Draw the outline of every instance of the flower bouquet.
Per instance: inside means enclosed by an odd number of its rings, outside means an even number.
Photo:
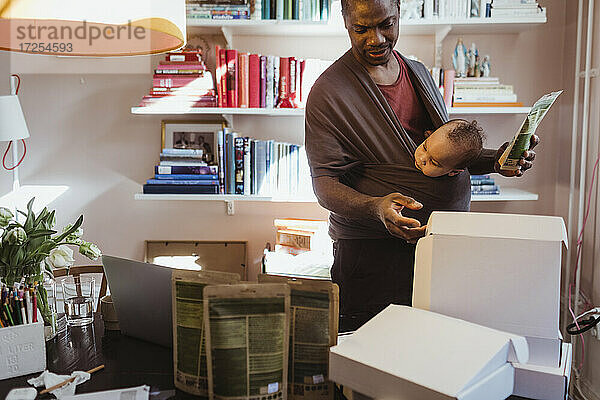
[[[83,231],[81,227],[83,220],[82,214],[74,224],[67,225],[60,234],[54,229],[56,223],[55,211],[50,211],[45,208],[36,216],[32,209],[35,198],[32,198],[27,205],[27,212],[16,211],[26,219],[21,222],[8,208],[0,207],[0,227],[2,231],[0,243],[0,281],[12,288],[17,284],[24,284],[30,287],[35,287],[37,298],[37,305],[46,325],[52,325],[55,311],[49,303],[47,291],[43,284],[45,277],[54,278],[53,272],[54,268],[69,267],[74,264],[73,251],[69,246],[76,246],[81,254],[92,260],[96,260],[102,254],[95,244],[82,240]]]

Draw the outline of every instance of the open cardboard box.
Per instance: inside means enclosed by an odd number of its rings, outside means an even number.
[[[375,399],[411,399],[446,400],[450,399],[471,400],[479,399],[494,400],[504,399],[513,393],[514,369],[510,362],[526,363],[528,359],[528,345],[523,337],[499,331],[438,314],[405,306],[390,305],[345,340],[330,350],[330,379],[357,392]]]
[[[567,398],[569,385],[572,361],[572,345],[569,343],[562,343],[562,355],[559,367],[547,367],[528,364],[513,363],[515,370],[515,381],[513,394],[530,399],[543,400],[564,400]]]
[[[531,344],[530,363],[552,367],[559,367],[562,342],[559,329],[561,256],[562,244],[567,245],[566,230],[562,218],[541,216],[500,214],[445,212],[435,212],[430,215],[425,237],[418,241],[416,250],[413,306],[527,337]]]

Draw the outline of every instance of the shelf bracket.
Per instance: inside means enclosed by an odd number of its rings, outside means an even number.
[[[231,49],[233,45],[232,37],[233,37],[232,33],[229,27],[223,26],[221,26],[220,29],[223,36],[226,42],[226,47],[227,49]]]
[[[225,200],[226,211],[226,215],[231,216],[235,215],[235,205],[234,201],[230,200]]]
[[[231,114],[221,114],[222,118],[227,122],[228,127],[233,127],[233,115]]]
[[[442,43],[452,29],[451,25],[443,25],[436,29],[435,34],[435,52],[434,57],[435,63],[435,67],[441,68],[443,59],[443,52]]]

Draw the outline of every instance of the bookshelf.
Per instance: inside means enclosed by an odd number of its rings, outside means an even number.
[[[294,203],[317,203],[316,197],[280,198],[282,197],[269,197],[250,195],[206,195],[198,194],[194,195],[174,194],[150,194],[136,193],[134,196],[135,200],[150,201],[148,200],[161,201],[222,201],[227,203],[227,215],[234,215],[234,209],[232,203],[237,201],[252,202]],[[531,201],[538,200],[538,194],[514,188],[500,188],[501,193],[497,195],[471,195],[471,202],[525,201]]]
[[[187,18],[187,27],[194,32],[208,34],[222,34],[227,38],[234,36],[342,36],[348,35],[340,17],[333,11],[332,18],[329,22],[321,21],[273,20],[208,20]],[[511,33],[519,33],[533,28],[537,25],[545,23],[547,19],[545,14],[540,16],[508,18],[474,18],[458,20],[437,19],[431,20],[422,19],[418,20],[401,20],[400,35],[435,35],[443,31],[454,34],[464,34],[483,33],[488,34]]]
[[[237,115],[265,116],[274,117],[272,116],[286,117],[293,116],[300,117],[304,117],[304,109],[282,108],[242,108],[190,107],[182,107],[170,106],[166,107],[156,106],[149,106],[145,107],[132,107],[130,113],[138,115]],[[531,107],[453,107],[448,110],[450,115],[470,115],[513,114],[527,114]]]

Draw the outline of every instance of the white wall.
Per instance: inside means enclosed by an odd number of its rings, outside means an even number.
[[[133,116],[129,111],[151,87],[150,63],[140,66],[139,60],[118,60],[123,73],[89,74],[86,69],[98,71],[96,60],[81,60],[79,72],[64,74],[23,73],[20,97],[31,133],[28,143],[28,155],[21,169],[22,184],[67,184],[71,189],[51,205],[57,209],[59,225],[73,220],[82,212],[85,216],[84,226],[88,240],[95,241],[106,254],[142,259],[145,239],[228,240],[247,240],[249,244],[250,279],[256,275],[264,244],[274,239],[273,219],[281,217],[326,218],[328,213],[315,204],[291,204],[236,202],[236,216],[226,216],[223,202],[191,201],[134,201],[133,194],[141,190],[141,184],[152,175],[160,149],[160,116]],[[528,104],[544,93],[561,87],[565,1],[546,0],[541,3],[548,7],[549,23],[520,34],[464,35],[465,44],[476,42],[481,52],[492,56],[492,74],[500,77],[503,83],[514,85],[520,100]],[[541,129],[542,141],[535,170],[513,184],[541,194],[538,202],[499,203],[473,206],[474,210],[551,214],[555,212],[555,183],[561,152],[557,139],[565,133],[558,126],[558,112],[549,114]],[[236,38],[235,46],[241,50],[281,55],[335,59],[349,47],[347,38],[316,38],[247,37]],[[302,143],[303,121],[299,118],[235,117],[235,126],[240,132],[259,138],[272,138]],[[479,119],[488,131],[488,142],[495,146],[508,139],[518,127],[522,116],[497,116]],[[431,65],[433,61],[433,37],[402,37],[397,47],[404,53],[416,55]],[[8,91],[8,73],[45,67],[41,58],[32,56],[12,72],[10,65],[15,56],[1,52],[0,57],[0,94]],[[457,36],[449,36],[444,43],[444,66],[450,66],[449,55],[456,42]],[[10,188],[10,173],[0,174],[0,195]],[[211,47],[211,57],[214,38],[206,37]],[[127,73],[129,67],[137,73]]]

